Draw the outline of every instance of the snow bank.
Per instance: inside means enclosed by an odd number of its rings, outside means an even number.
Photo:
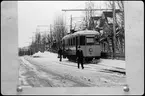
[[[34,56],[47,57],[51,57],[49,56],[56,55],[54,56],[58,55],[55,53],[51,53],[53,52],[46,51],[43,53],[39,51],[40,52],[38,52],[32,55]]]
[[[38,57],[42,55],[42,53],[40,51],[32,55],[34,57],[38,56]]]
[[[121,68],[125,69],[125,61],[123,60],[119,60],[105,59],[100,59],[100,62],[97,64],[100,64],[108,66]]]

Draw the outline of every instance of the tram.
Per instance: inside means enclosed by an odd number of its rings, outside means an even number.
[[[78,49],[79,46],[82,49],[85,61],[89,61],[93,59],[94,58],[95,58],[99,59],[101,56],[101,47],[99,41],[99,32],[92,30],[84,30],[82,31],[78,31],[74,33],[70,34],[67,35],[62,38],[62,42],[63,56],[65,59],[66,57],[70,60],[76,60],[76,52]]]

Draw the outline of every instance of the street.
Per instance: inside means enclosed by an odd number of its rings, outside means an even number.
[[[89,64],[84,64],[84,69],[78,69],[77,64],[77,63],[69,61],[67,60],[69,59],[62,59],[62,62],[59,61],[59,58],[57,58],[57,54],[49,52],[46,52],[42,53],[37,53],[33,55],[38,55],[40,56],[35,58],[32,56],[21,56],[19,60],[20,64],[19,71],[19,80],[21,81],[21,85],[23,86],[38,87],[106,87],[123,86],[126,82],[126,78],[124,64],[125,66],[125,61],[121,60],[107,60],[109,61],[102,59],[100,61],[99,59],[97,64],[87,63]],[[107,63],[110,65],[109,67],[107,64]],[[114,64],[113,66],[113,63],[116,63],[116,65]]]

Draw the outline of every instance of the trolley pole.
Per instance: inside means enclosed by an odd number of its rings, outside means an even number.
[[[114,42],[113,46],[114,44],[113,49],[113,60],[115,58],[116,54],[116,21],[115,8],[115,2],[113,0],[113,6],[112,4],[113,10],[113,44]]]

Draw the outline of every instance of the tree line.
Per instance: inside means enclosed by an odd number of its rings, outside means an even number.
[[[54,23],[50,26],[50,30],[49,33],[46,33],[36,32],[34,37],[30,45],[26,48],[25,47],[23,48],[19,48],[19,56],[26,55],[31,55],[40,51],[41,52],[48,51],[57,52],[58,49],[61,45],[61,40],[67,33],[67,26],[66,28],[65,23],[63,17],[64,16],[59,15],[55,17]]]

